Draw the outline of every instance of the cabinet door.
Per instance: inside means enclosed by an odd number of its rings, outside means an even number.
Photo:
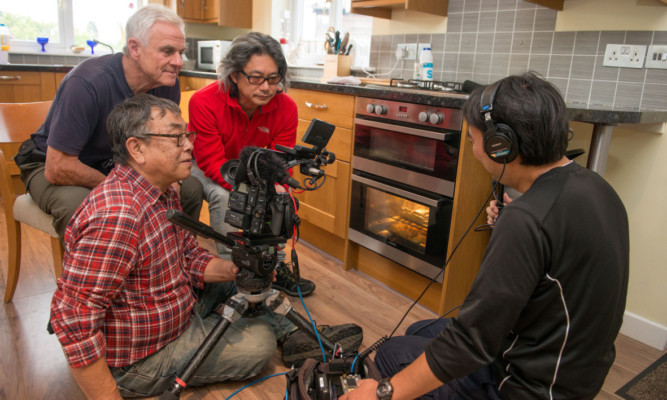
[[[218,22],[218,16],[219,10],[220,0],[202,0],[202,7],[201,18],[203,22]]]
[[[343,128],[352,129],[354,113],[354,96],[298,89],[291,89],[286,93],[293,98],[297,105],[299,113],[299,119],[309,120],[316,118],[330,123]]]
[[[202,0],[177,0],[177,14],[183,19],[190,22],[197,22],[201,21],[202,17]]]
[[[11,103],[43,101],[53,100],[55,93],[55,78],[53,72],[14,71],[0,71],[0,102],[7,102]]]
[[[337,236],[342,238],[346,237],[348,221],[348,208],[350,173],[350,163],[335,160],[335,162],[323,168],[326,174],[326,180],[323,186],[313,191],[306,191],[295,195],[300,201],[298,214],[301,219]],[[294,168],[293,177],[299,181],[303,182],[304,176],[299,173],[298,168]]]

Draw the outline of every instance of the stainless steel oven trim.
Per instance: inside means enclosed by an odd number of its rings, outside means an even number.
[[[435,132],[392,124],[368,120],[356,117],[354,121],[356,125],[362,125],[375,128],[383,129],[399,133],[402,133],[442,141],[443,141],[459,135],[454,133],[448,134]]]
[[[441,201],[436,200],[426,197],[418,195],[414,193],[410,192],[382,183],[363,177],[353,174],[351,177],[353,181],[356,181],[371,187],[378,189],[383,190],[389,193],[397,195],[431,207],[438,207],[440,202]]]
[[[353,168],[408,185],[416,187],[428,188],[429,191],[453,198],[455,185],[454,182],[449,181],[397,167],[354,155],[352,158],[352,166]]]
[[[438,276],[436,281],[442,283],[443,279],[442,269],[417,258],[393,247],[366,235],[354,229],[350,228],[348,231],[348,239],[383,256],[427,277],[433,279]]]

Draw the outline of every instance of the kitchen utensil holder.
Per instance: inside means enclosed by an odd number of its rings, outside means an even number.
[[[325,54],[324,65],[323,79],[327,79],[338,76],[349,76],[351,73],[350,65],[351,67],[351,56],[341,55]]]

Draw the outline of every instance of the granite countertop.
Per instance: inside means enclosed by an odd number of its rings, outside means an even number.
[[[298,78],[291,78],[291,88],[312,90],[389,100],[397,100],[414,103],[434,106],[460,108],[468,97],[464,94],[440,93],[400,88],[390,88],[386,86],[368,85],[355,86],[347,85],[327,84],[318,80]],[[658,123],[667,122],[667,110],[645,110],[625,108],[617,108],[593,105],[577,104],[567,104],[570,116],[570,120],[596,124],[615,125],[622,123],[634,124],[643,123]],[[0,71],[12,70],[17,71],[67,72],[73,67],[61,65],[40,65],[9,64],[0,66]],[[216,79],[216,73],[196,70],[182,70],[180,74],[184,76],[212,79]]]

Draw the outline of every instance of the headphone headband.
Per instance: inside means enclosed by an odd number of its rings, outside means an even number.
[[[504,80],[500,80],[486,87],[483,92],[480,99],[480,112],[486,127],[484,135],[484,149],[487,155],[494,161],[500,163],[508,163],[515,159],[518,152],[518,141],[515,133],[511,127],[505,124],[495,122],[492,117],[492,113],[496,94]]]

